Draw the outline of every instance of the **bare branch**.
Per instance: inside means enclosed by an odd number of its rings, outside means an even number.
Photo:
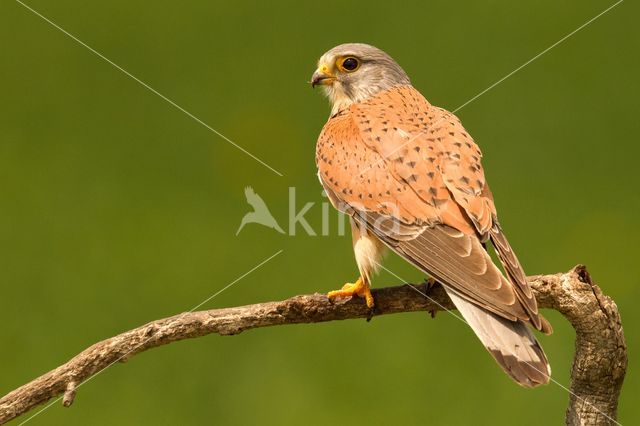
[[[87,379],[116,362],[122,362],[143,351],[176,341],[217,333],[221,335],[233,335],[249,329],[279,325],[333,321],[415,311],[437,311],[454,307],[441,286],[405,284],[401,286],[373,290],[376,303],[375,311],[371,313],[360,299],[338,304],[331,303],[323,294],[295,296],[286,300],[229,308],[185,313],[152,322],[95,344],[82,352],[64,364],[0,398],[0,425],[62,394],[64,407],[72,404],[78,387]],[[617,404],[627,365],[626,346],[617,307],[591,280],[584,266],[578,266],[567,273],[529,277],[530,282],[541,307],[556,309],[568,319],[576,330],[576,350],[571,378],[571,395],[565,421],[570,425],[588,424],[601,425],[616,424]]]

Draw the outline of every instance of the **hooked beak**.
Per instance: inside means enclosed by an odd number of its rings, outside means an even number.
[[[317,85],[329,85],[333,83],[336,79],[335,75],[332,74],[329,69],[326,65],[322,65],[314,72],[311,78],[310,82],[313,89]]]

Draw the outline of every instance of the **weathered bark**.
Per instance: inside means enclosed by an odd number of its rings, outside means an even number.
[[[627,367],[627,353],[620,316],[615,302],[603,294],[599,287],[595,285],[585,267],[580,265],[566,274],[559,275],[557,280],[548,281],[543,276],[531,278],[539,305],[557,310],[571,323],[576,332],[575,352],[571,376],[571,391],[569,404],[566,414],[566,424],[571,425],[603,425],[616,424],[618,399]]]
[[[210,334],[233,335],[249,329],[278,325],[321,322],[359,318],[413,311],[436,311],[454,308],[441,286],[405,284],[401,286],[373,290],[376,303],[375,312],[370,312],[361,300],[352,300],[345,303],[332,303],[322,294],[296,296],[283,301],[204,311],[189,312],[152,322],[95,344],[82,352],[61,366],[9,393],[0,400],[0,425],[62,394],[64,406],[71,406],[78,387],[89,378],[116,362],[123,362],[142,351],[176,341]],[[529,277],[540,307],[556,309],[568,319],[576,330],[576,350],[571,378],[569,405],[565,422],[570,425],[603,425],[616,424],[617,404],[627,365],[626,347],[619,315],[615,303],[594,284],[583,266],[578,266],[567,273]]]

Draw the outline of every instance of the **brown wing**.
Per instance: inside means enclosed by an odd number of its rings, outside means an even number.
[[[542,328],[535,301],[526,282],[508,270],[517,271],[517,259],[505,255],[512,252],[495,221],[495,208],[480,164],[481,152],[453,114],[432,106],[411,86],[402,86],[378,94],[330,119],[325,126],[318,142],[316,158],[322,183],[333,196],[340,209],[360,218],[375,234],[395,251],[421,269],[437,278],[461,297],[509,319],[530,320],[538,329]],[[507,266],[509,279],[519,278],[514,285],[504,277],[483,248],[481,242],[495,235],[497,251]]]

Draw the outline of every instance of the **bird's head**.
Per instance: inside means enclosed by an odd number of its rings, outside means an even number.
[[[359,102],[381,91],[400,85],[409,85],[410,81],[403,69],[385,52],[373,46],[359,43],[349,43],[336,46],[322,55],[318,62],[318,69],[312,74],[311,83],[313,87],[320,85],[324,88],[326,93],[332,104],[332,111],[337,111],[355,102]]]

